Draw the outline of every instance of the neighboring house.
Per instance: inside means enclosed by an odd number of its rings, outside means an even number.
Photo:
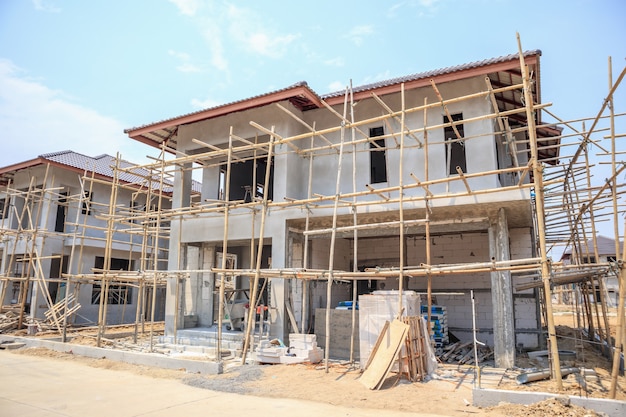
[[[156,257],[159,270],[166,268],[167,239],[161,238],[157,252],[153,245],[153,237],[129,232],[140,225],[129,218],[133,215],[146,212],[146,193],[138,192],[142,184],[142,178],[119,172],[114,215],[120,217],[123,212],[127,219],[115,225],[110,241],[107,240],[107,226],[116,158],[106,155],[91,157],[70,151],[42,154],[37,158],[0,168],[0,279],[0,295],[4,309],[24,309],[25,317],[44,319],[51,305],[64,300],[68,274],[72,277],[70,291],[77,295],[70,307],[81,304],[69,321],[70,324],[93,324],[98,322],[103,287],[96,276],[106,270],[106,259],[110,258],[109,271],[138,271],[145,260],[152,269],[157,264],[149,262]],[[139,288],[113,281],[109,285],[107,301],[107,325],[135,322]],[[156,316],[163,320],[164,306],[163,290],[160,289],[155,306]],[[144,311],[150,311],[152,297],[144,297]],[[119,169],[135,166],[120,159]],[[148,205],[156,206],[158,198],[153,194]],[[169,198],[163,198],[163,204],[169,205]]]
[[[578,249],[578,255],[575,260],[571,248],[567,249],[562,255],[561,260],[566,264],[604,264],[611,263],[615,265],[615,262],[621,258],[623,251],[623,242],[619,242],[619,253],[615,254],[616,250],[615,240],[604,236],[599,235],[595,237],[596,246],[594,249],[594,239],[592,238],[587,240],[586,244]],[[609,306],[617,306],[619,294],[619,281],[616,273],[617,269],[606,275],[604,280],[605,300]],[[600,301],[599,291],[601,289],[596,287],[594,300]],[[596,260],[596,248],[598,257]]]
[[[521,100],[521,76],[519,55],[511,55],[402,77],[352,88],[353,101],[344,109],[345,91],[319,96],[305,82],[251,98],[126,130],[129,137],[158,148],[163,145],[184,155],[196,155],[202,167],[202,202],[208,206],[222,199],[248,202],[270,197],[263,244],[262,267],[277,271],[295,268],[330,270],[329,249],[334,247],[333,270],[364,270],[369,267],[398,268],[403,257],[406,268],[426,263],[426,245],[430,248],[431,265],[464,264],[534,258],[535,254],[532,202],[528,174],[503,169],[528,166],[529,156],[524,105]],[[447,307],[449,330],[462,340],[472,339],[472,305],[469,290],[475,291],[479,338],[490,345],[499,340],[507,340],[508,352],[496,352],[496,358],[515,356],[514,347],[535,348],[543,344],[537,290],[515,291],[509,271],[432,275],[432,289],[436,303]],[[182,215],[182,222],[172,222],[169,269],[200,270],[191,276],[190,290],[177,301],[172,279],[166,306],[166,334],[189,325],[210,326],[217,320],[213,298],[216,276],[209,269],[221,265],[225,218],[223,212],[204,215]],[[285,305],[292,304],[298,327],[312,328],[314,320],[323,324],[325,317],[314,317],[316,308],[326,307],[326,281],[303,282],[272,277],[267,295],[270,305],[272,334],[284,340],[291,327]],[[229,220],[227,252],[236,260],[236,268],[255,269],[250,240],[259,243],[260,209],[233,208]],[[358,261],[355,269],[353,231],[338,231],[334,245],[329,235],[334,213],[333,200],[340,168],[340,203],[336,209],[338,226],[351,226],[355,210],[359,224],[381,224],[358,232]],[[405,183],[403,209],[406,220],[429,219],[428,245],[424,223],[407,226],[401,243],[398,227],[388,227],[382,223],[399,220],[397,187]],[[190,206],[191,176],[177,171],[172,209],[186,210]],[[398,289],[398,279],[369,279],[354,281],[360,295],[378,289]],[[535,103],[540,103],[539,50],[523,54],[535,79],[532,92]],[[333,285],[331,306],[352,298],[352,283],[348,280]],[[427,293],[427,275],[405,277],[404,289]],[[538,126],[539,143],[558,143],[558,129]],[[266,170],[271,130],[277,138],[270,169]],[[229,196],[224,196],[228,164],[229,138],[232,155]],[[401,124],[399,111],[405,108],[405,149],[400,149]],[[358,129],[341,132],[342,116],[349,125],[351,110]],[[539,159],[556,158],[557,147],[546,147]],[[343,137],[346,142],[340,167],[338,146]],[[187,157],[177,164],[190,169],[193,160]],[[327,233],[306,235],[305,230],[327,229]],[[248,280],[241,276],[236,285],[248,289]],[[507,117],[484,117],[498,112]],[[312,129],[318,132],[313,142],[310,138]],[[428,189],[414,184],[427,181]],[[401,181],[398,168],[404,164]],[[184,320],[182,316],[194,316],[194,320]],[[267,171],[269,187],[264,189]],[[177,305],[183,313],[175,315]]]

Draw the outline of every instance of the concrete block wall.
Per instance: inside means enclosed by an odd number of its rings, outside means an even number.
[[[327,269],[329,265],[330,244],[330,240],[326,239],[314,239],[310,241],[311,249],[311,269]],[[325,308],[327,296],[327,282],[319,280],[310,282],[309,292],[310,296],[309,301],[309,310],[313,311],[318,308]],[[337,239],[335,243],[335,249],[334,270],[349,270],[352,255],[349,241],[344,239]],[[333,307],[338,305],[339,301],[349,300],[352,298],[351,291],[351,284],[338,282],[333,284],[330,303]],[[300,310],[296,310],[296,319],[299,320]]]
[[[349,359],[352,333],[352,311],[348,310],[331,310],[330,315],[331,324],[330,331],[330,348],[329,357],[337,359]],[[314,331],[316,335],[317,345],[322,348],[325,348],[326,330],[325,321],[326,309],[316,309],[314,315],[318,318],[315,323]],[[354,359],[359,359],[359,338],[357,329],[354,341]],[[358,327],[359,319],[358,310],[356,313],[356,322]]]
[[[387,238],[366,238],[358,240],[358,253],[359,265],[365,265],[369,266],[372,262],[380,266],[397,266],[400,256],[400,246],[398,237],[389,237]],[[353,251],[353,242],[352,240],[350,251]]]
[[[515,259],[524,258],[529,258],[533,257],[533,251],[531,229],[529,228],[514,228],[509,230],[510,242],[510,248],[511,258]]]
[[[478,331],[478,339],[493,346],[493,309],[491,291],[491,273],[433,275],[432,282],[435,303],[447,307],[448,325],[461,340],[468,341],[472,339],[472,307],[470,290],[474,290],[476,324]],[[431,237],[431,265],[490,262],[489,236],[486,231],[437,236]],[[400,255],[400,244],[398,236],[390,237],[364,238],[358,240],[358,265],[389,267],[398,265]],[[534,347],[538,346],[536,301],[532,290],[518,294],[514,301],[516,329],[528,329],[527,333],[518,333],[516,343],[521,343],[526,347]],[[532,257],[533,249],[529,228],[510,229],[510,249],[512,259]],[[330,244],[329,239],[316,239],[311,241],[311,268],[327,269]],[[416,266],[426,261],[425,254],[426,243],[423,237],[406,238],[407,266]],[[338,239],[335,248],[335,269],[350,270],[353,253],[353,241]],[[310,284],[310,307],[313,312],[315,308],[326,308],[326,283],[318,281]],[[422,304],[426,303],[427,280],[425,276],[409,278],[405,288],[422,293]],[[334,284],[331,305],[335,306],[339,301],[351,299],[350,285]],[[294,306],[297,310],[296,317],[300,321],[302,285],[300,282],[294,282],[292,286]],[[384,281],[386,290],[398,289],[398,280],[390,278]],[[303,252],[294,250],[292,257],[293,266],[302,261],[298,253]]]
[[[540,347],[540,340],[539,335],[536,331],[540,326],[540,318],[537,312],[537,304],[536,293],[533,289],[521,291],[515,290],[515,286],[529,280],[530,279],[517,278],[513,273],[512,277],[514,297],[514,311],[516,334],[516,345],[522,344],[524,348],[536,348]],[[511,258],[516,259],[530,258],[536,255],[533,247],[531,229],[529,228],[517,228],[509,230]],[[529,330],[525,333],[523,329]]]

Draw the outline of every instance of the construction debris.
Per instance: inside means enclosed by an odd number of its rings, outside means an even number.
[[[0,313],[0,333],[7,332],[5,331],[16,329],[18,325],[19,316],[14,313],[10,311],[6,313]]]
[[[464,342],[466,343],[457,342],[443,348],[443,353],[438,357],[442,362],[449,363],[467,364],[471,365],[475,364],[475,355],[473,342]],[[483,345],[477,346],[478,364],[493,357],[493,351],[489,346]]]

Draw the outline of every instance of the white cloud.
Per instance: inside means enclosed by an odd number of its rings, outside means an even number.
[[[0,59],[0,129],[2,133],[3,151],[0,155],[0,166],[5,166],[31,159],[41,154],[64,150],[71,150],[92,156],[104,153],[115,155],[119,151],[125,159],[140,163],[144,162],[146,154],[153,151],[148,147],[132,140],[123,133],[125,127],[119,120],[100,114],[94,110],[80,105],[62,91],[49,88],[40,81],[28,77],[9,60]]]
[[[200,7],[201,4],[199,0],[168,0],[172,3],[178,8],[180,13],[184,15],[191,16],[195,16]]]
[[[388,9],[387,14],[387,18],[394,18],[398,15],[404,13],[400,10],[405,8],[412,9],[418,9],[418,17],[433,17],[437,9],[437,3],[441,0],[409,0],[405,1],[402,1],[394,4]]]
[[[221,71],[228,71],[228,61],[224,54],[224,50],[221,35],[221,30],[217,25],[209,23],[204,29],[202,34],[209,47],[211,54],[211,64],[217,69]]]
[[[228,74],[230,64],[229,55],[246,53],[273,58],[279,58],[285,55],[288,49],[300,35],[291,33],[278,33],[272,26],[266,26],[254,11],[250,9],[220,2],[210,2],[198,0],[169,0],[177,6],[181,14],[190,16],[200,35],[208,47],[208,65],[203,65],[194,64],[191,58],[177,52],[169,53],[182,61],[177,70],[184,72],[198,72],[210,66],[220,72]]]
[[[397,15],[397,11],[406,5],[406,2],[402,2],[394,4],[389,8],[387,13],[387,17],[394,17]]]
[[[346,86],[346,84],[339,81],[335,81],[328,85],[329,91],[330,92],[334,92],[342,90],[345,90]]]
[[[374,33],[374,28],[370,25],[359,25],[361,26],[356,26],[351,29],[345,36],[347,38],[356,45],[358,46],[362,45],[364,38]]]
[[[284,55],[287,51],[288,46],[295,40],[299,38],[300,34],[277,34],[272,28],[268,28],[261,25],[257,16],[250,10],[230,5],[227,11],[230,27],[229,31],[233,38],[241,44],[244,49],[257,54],[273,58],[278,58]]]
[[[372,76],[366,76],[359,84],[359,85],[363,85],[378,82],[383,80],[387,80],[391,78],[391,75],[389,70],[387,70],[387,71],[376,74]]]
[[[419,0],[419,4],[424,7],[428,8],[432,8],[441,0]]]
[[[181,72],[186,73],[197,73],[202,71],[201,68],[193,64],[186,62],[188,63],[183,63],[177,66],[176,69]]]
[[[196,99],[195,98],[191,100],[191,106],[199,110],[204,109],[215,107],[223,103],[216,101],[212,99],[208,98],[204,100]]]
[[[57,13],[61,12],[61,8],[58,7],[46,0],[32,0],[34,6],[37,11],[47,12],[52,13]]]
[[[192,60],[189,54],[172,50],[168,50],[168,54],[178,59],[180,63],[176,68],[178,71],[186,73],[197,72],[201,72],[202,70],[200,67],[192,63],[191,60]]]
[[[329,59],[324,61],[323,63],[328,66],[343,67],[345,64],[345,60],[341,57],[334,57],[336,58]]]

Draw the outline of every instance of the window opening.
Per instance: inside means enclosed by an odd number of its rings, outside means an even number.
[[[370,183],[374,184],[377,183],[387,182],[386,149],[385,138],[370,141]],[[370,128],[369,134],[370,138],[382,136],[384,135],[384,131],[383,127],[377,127],[373,128]]]
[[[109,284],[107,303],[115,305],[132,304],[132,287],[122,284]],[[116,271],[120,270],[127,271],[133,266],[133,262],[126,259],[115,258],[111,258],[110,271]],[[99,304],[103,292],[102,289],[102,285],[94,283],[92,289],[91,304]],[[94,266],[96,270],[101,270],[104,268],[104,257],[96,256]],[[95,272],[98,273],[102,273],[99,271]]]
[[[451,125],[444,128],[444,135],[446,143],[446,162],[448,169],[448,175],[458,175],[456,168],[458,166],[465,173],[467,172],[466,165],[466,155],[464,141],[458,139]],[[455,123],[455,126],[462,139],[464,136],[464,128],[463,124]],[[451,115],[454,122],[462,121],[463,119],[462,113],[461,113]],[[446,123],[450,123],[448,117],[444,116],[443,121]]]
[[[57,232],[63,233],[65,228],[66,215],[67,211],[67,200],[68,192],[60,192],[57,204],[57,209],[55,223],[55,227],[54,231]]]
[[[88,191],[84,191],[84,196],[82,204],[82,214],[89,215],[91,214],[91,204],[93,200],[93,196],[92,192]]]

